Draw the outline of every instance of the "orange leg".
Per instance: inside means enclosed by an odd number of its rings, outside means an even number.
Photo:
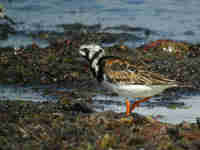
[[[129,110],[131,113],[135,108],[139,106],[139,104],[143,102],[147,101],[152,97],[147,97],[141,100],[135,101],[132,106],[131,111],[129,107]]]
[[[130,113],[130,102],[127,98],[126,100],[126,115],[128,116]]]

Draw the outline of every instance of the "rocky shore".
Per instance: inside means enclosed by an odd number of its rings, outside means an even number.
[[[189,149],[198,150],[200,147],[200,122],[198,118],[196,123],[189,123],[185,122],[175,125],[159,122],[150,117],[146,117],[139,114],[134,113],[127,118],[124,113],[117,113],[109,111],[98,113],[92,109],[91,100],[92,94],[99,92],[93,88],[99,86],[92,76],[86,61],[79,56],[78,49],[81,44],[93,43],[104,44],[117,42],[121,36],[120,34],[114,34],[107,32],[96,32],[98,25],[87,27],[82,27],[79,23],[76,27],[78,31],[72,32],[69,25],[65,26],[66,30],[62,36],[55,35],[52,33],[41,33],[37,35],[33,35],[49,41],[49,46],[44,48],[34,43],[28,46],[19,48],[9,47],[0,47],[0,69],[1,73],[0,84],[18,84],[22,85],[33,84],[55,84],[67,88],[75,88],[77,92],[62,92],[49,90],[47,94],[54,94],[58,96],[58,101],[54,102],[38,102],[14,101],[4,100],[0,101],[0,150],[43,149],[70,149],[83,150],[122,149],[126,150],[130,149],[147,150],[170,150],[174,149],[179,150]],[[191,85],[190,88],[184,88],[185,91],[199,90],[200,86],[200,45],[196,45],[184,42],[168,40],[157,40],[136,48],[131,48],[121,43],[105,47],[106,55],[113,55],[122,57],[138,64],[144,64],[150,70],[163,73],[170,78],[181,82],[187,85]],[[167,91],[167,95],[175,95],[177,88]],[[93,29],[90,31],[84,32],[78,28]]]
[[[67,99],[56,103],[46,102],[38,103],[19,101],[0,101],[0,146],[2,150],[14,149],[17,150],[26,149],[33,150],[44,149],[53,150],[57,149],[90,150],[105,150],[109,149],[130,150],[136,149],[161,150],[170,150],[174,149],[179,150],[189,149],[196,150],[200,149],[200,124],[198,119],[196,123],[190,124],[186,122],[176,125],[167,124],[159,122],[149,117],[145,117],[134,113],[128,117],[123,113],[116,113],[109,111],[98,113],[93,112],[84,102],[76,102],[72,105]]]

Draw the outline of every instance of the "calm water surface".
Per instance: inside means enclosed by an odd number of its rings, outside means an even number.
[[[124,25],[128,25],[134,27],[141,27],[149,29],[157,34],[151,34],[148,40],[154,40],[162,38],[166,38],[178,40],[182,40],[191,42],[195,43],[200,41],[200,0],[158,0],[160,1],[152,0],[81,0],[47,0],[43,1],[39,0],[30,1],[26,0],[2,0],[0,3],[2,3],[6,9],[7,14],[12,18],[18,22],[16,29],[27,33],[31,32],[42,31],[54,31],[63,32],[57,25],[64,24],[78,23],[89,24],[95,24],[100,23],[103,27]],[[25,43],[26,40],[18,40],[16,44],[13,39],[13,43],[9,41],[9,44],[19,45]],[[31,43],[29,38],[27,43]]]
[[[166,102],[165,100],[163,103],[161,99],[161,101],[155,100],[155,97],[154,97],[146,103],[142,103],[140,106],[136,108],[134,112],[147,116],[151,116],[157,120],[159,120],[163,122],[174,123],[172,124],[180,123],[184,121],[192,122],[196,122],[196,118],[200,116],[200,94],[193,96],[184,96],[181,98],[172,102]],[[112,110],[116,112],[125,112],[126,110],[125,102],[125,98],[121,97],[111,97],[103,95],[99,95],[93,98],[94,102],[94,106],[96,110],[97,111],[102,112],[100,111]]]
[[[36,102],[51,101],[56,99],[52,96],[45,95],[44,92],[45,89],[52,88],[52,86],[39,86],[41,85],[35,86],[27,86],[9,85],[0,85],[0,100],[17,100],[32,101]]]
[[[171,101],[163,100],[163,97],[155,97],[151,98],[148,102],[142,104],[134,110],[135,112],[147,116],[152,116],[158,120],[164,122],[173,123],[173,124],[182,122],[183,121],[196,122],[196,118],[200,116],[200,92],[196,92],[192,94],[186,93],[181,93],[179,98]],[[51,89],[62,91],[77,91],[78,89],[61,88],[57,89],[55,85],[43,86],[29,86],[5,85],[0,85],[0,100],[19,100],[39,102],[48,101],[56,101],[58,98],[51,95],[44,94],[46,90]],[[93,102],[92,106],[95,111],[100,112],[110,110],[117,112],[125,112],[126,110],[125,101],[124,97],[117,96],[113,96],[98,94],[92,98]],[[99,90],[103,90],[100,87]]]

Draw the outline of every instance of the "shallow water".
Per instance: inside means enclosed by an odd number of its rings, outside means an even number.
[[[57,25],[76,23],[78,22],[84,24],[101,24],[103,28],[108,27],[112,27],[122,25],[126,25],[134,27],[140,27],[148,29],[154,32],[156,34],[150,34],[149,38],[144,37],[142,41],[140,39],[139,43],[142,44],[148,41],[163,38],[188,41],[195,43],[200,41],[200,8],[200,0],[194,0],[189,1],[185,0],[162,0],[158,1],[152,0],[83,0],[85,1],[77,0],[48,0],[44,1],[38,0],[31,1],[23,0],[4,0],[0,2],[6,9],[6,14],[17,22],[16,30],[28,33],[42,31],[54,31],[61,32],[64,30]],[[13,39],[13,42],[8,43],[14,45],[19,45],[19,41],[17,44]],[[21,44],[24,45],[26,40],[21,40]],[[117,32],[113,30],[109,32]]]
[[[184,121],[192,122],[196,122],[196,118],[200,116],[200,94],[197,90],[196,92],[186,93],[178,93],[178,98],[174,98],[172,97],[169,101],[161,96],[157,96],[152,98],[148,101],[139,105],[141,107],[137,107],[134,112],[147,116],[151,116],[157,120],[164,122],[173,123],[173,124],[180,123]],[[0,85],[0,100],[20,100],[37,102],[50,101],[55,101],[59,98],[46,91],[51,90],[55,91],[70,92],[74,91],[76,92],[80,91],[76,88],[72,89],[61,87],[63,88],[59,88],[54,85],[42,86],[38,85],[32,86],[28,86],[6,85]],[[113,96],[100,94],[96,94],[96,96],[92,97],[93,107],[95,111],[100,112],[105,111],[124,112],[126,111],[125,98],[120,96]],[[95,93],[88,92],[88,94],[94,95]],[[98,88],[98,91],[103,90],[102,88]],[[135,100],[129,99],[133,102]]]
[[[52,96],[44,95],[44,90],[51,87],[47,86],[26,86],[8,85],[0,85],[0,100],[19,100],[30,101],[37,102],[50,101],[54,99]]]
[[[147,102],[140,104],[140,107],[137,107],[134,112],[147,116],[150,116],[162,122],[165,122],[175,124],[180,123],[184,121],[192,122],[196,122],[196,118],[200,116],[200,93],[199,95],[191,96],[184,96],[177,100],[176,100],[169,102],[160,100],[160,101],[154,97],[150,100]],[[124,97],[113,97],[102,95],[98,95],[94,97],[93,98],[95,110],[99,112],[103,111],[110,110],[117,112],[125,112],[126,108],[125,104]]]

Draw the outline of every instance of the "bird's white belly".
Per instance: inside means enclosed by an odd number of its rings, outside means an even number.
[[[126,96],[126,97],[128,96],[136,98],[137,97],[150,97],[156,95],[160,93],[166,89],[170,87],[172,87],[175,85],[138,85],[130,84],[128,85],[114,84],[104,81],[103,84],[103,86],[117,93],[122,96]]]

